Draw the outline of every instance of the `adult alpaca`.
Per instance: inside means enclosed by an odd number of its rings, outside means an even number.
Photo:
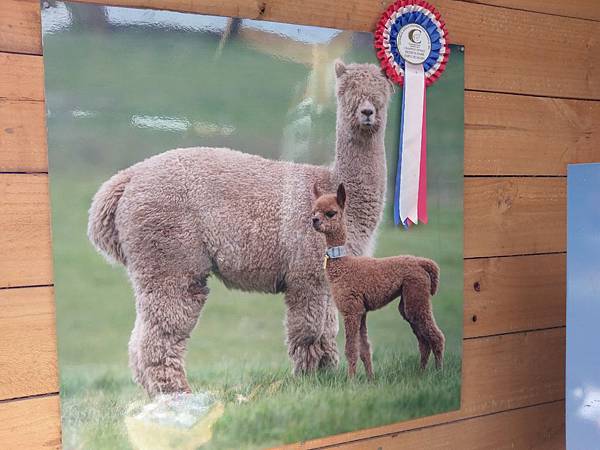
[[[209,293],[205,281],[212,272],[231,288],[269,293],[285,292],[286,307],[286,340],[295,373],[310,372],[320,367],[335,366],[339,360],[335,339],[338,329],[337,314],[331,300],[322,267],[324,241],[310,228],[311,190],[315,182],[323,190],[331,190],[341,182],[346,185],[351,199],[347,207],[349,247],[354,254],[369,253],[374,232],[381,218],[386,186],[384,139],[390,84],[378,68],[371,64],[344,64],[337,60],[335,67],[337,82],[337,128],[335,161],[331,168],[271,160],[227,149],[203,148],[176,149],[157,155],[119,172],[101,186],[94,198],[89,213],[88,236],[98,250],[110,259],[125,264],[134,288],[137,314],[129,345],[130,364],[134,377],[149,393],[190,391],[183,362],[186,343]]]

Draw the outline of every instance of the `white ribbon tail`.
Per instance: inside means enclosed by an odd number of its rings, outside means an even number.
[[[412,64],[405,60],[404,119],[404,125],[402,138],[402,153],[400,185],[400,218],[403,224],[408,218],[413,224],[418,224],[418,206],[419,184],[420,165],[423,127],[423,117],[425,82],[425,74],[422,64]]]

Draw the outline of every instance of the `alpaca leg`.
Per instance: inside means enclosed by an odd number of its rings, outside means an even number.
[[[293,364],[294,374],[309,373],[317,369],[323,356],[323,350],[320,340],[324,331],[326,311],[327,293],[321,289],[317,290],[313,287],[288,287],[285,297],[286,309],[286,343],[288,347],[288,352]]]
[[[404,297],[410,294],[406,293],[403,293],[398,306],[399,311],[401,315],[409,324],[418,342],[419,349],[420,353],[420,365],[421,369],[425,368],[428,361],[429,356],[430,352],[430,347],[426,340],[420,335],[418,327],[411,319],[407,314],[405,304]]]
[[[420,353],[420,367],[423,371],[426,368],[429,357],[431,350],[430,346],[427,340],[426,340],[422,338],[418,338],[418,341]]]
[[[345,340],[346,338],[345,349],[345,353],[348,364],[348,376],[351,378],[355,376],[357,359],[358,360],[360,344],[360,331],[361,315],[355,315],[353,314],[344,316]]]
[[[319,363],[319,368],[336,368],[339,362],[339,357],[336,339],[339,329],[338,313],[332,298],[328,295],[328,301],[325,313],[325,324],[322,336],[319,342],[323,353]]]
[[[435,359],[436,368],[439,369],[443,368],[443,357],[445,345],[445,337],[444,335],[437,325],[432,315],[432,317],[428,324],[429,343],[432,349]]]
[[[137,366],[137,377],[150,396],[162,393],[190,392],[184,366],[184,357],[187,341],[196,323],[208,293],[204,278],[193,278],[189,276],[175,276],[174,275],[135,281],[138,316],[131,343],[133,348],[131,362]]]
[[[426,287],[427,283],[422,280],[416,280],[416,282],[404,283],[402,296],[405,302],[401,311],[406,319],[410,324],[419,342],[419,346],[421,351],[421,367],[424,368],[423,359],[424,344],[433,352],[435,359],[437,368],[442,368],[443,360],[444,343],[445,339],[443,334],[437,325],[434,318],[430,300],[430,295]],[[427,358],[430,352],[427,351]],[[426,366],[427,360],[424,361]]]
[[[366,318],[368,314],[364,313],[361,319],[360,328],[360,356],[363,363],[365,367],[366,372],[369,379],[373,379],[374,375],[373,373],[372,364],[371,347],[368,338]]]

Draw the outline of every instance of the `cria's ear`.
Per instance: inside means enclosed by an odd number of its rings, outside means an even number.
[[[346,71],[346,66],[342,60],[338,58],[339,59],[336,59],[334,63],[335,67],[335,71],[336,75],[338,78],[342,76]]]
[[[343,183],[341,183],[338,187],[336,196],[336,200],[339,206],[340,206],[343,210],[345,205],[346,199],[346,192]]]
[[[318,187],[318,183],[316,181],[313,185],[312,191],[313,199],[314,200],[318,199],[321,195],[321,193]]]

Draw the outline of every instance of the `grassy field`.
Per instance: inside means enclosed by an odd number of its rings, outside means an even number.
[[[282,157],[281,145],[310,149],[298,155],[298,160],[321,163],[331,160],[335,125],[335,106],[332,94],[323,105],[310,104],[307,111],[302,108],[310,67],[271,57],[233,39],[224,49],[220,59],[213,58],[219,41],[213,34],[135,29],[100,33],[69,30],[44,35],[53,225],[53,238],[64,445],[66,449],[129,449],[130,445],[123,420],[132,405],[148,400],[131,380],[127,364],[127,343],[134,319],[133,297],[124,269],[107,265],[86,239],[87,208],[100,183],[117,170],[143,158],[170,148],[197,145],[223,145],[274,158]],[[284,341],[282,296],[229,291],[217,279],[210,279],[211,295],[189,345],[188,372],[194,390],[212,390],[225,404],[225,415],[216,423],[213,441],[202,449],[251,449],[377,426],[458,408],[460,400],[462,333],[462,56],[455,56],[442,80],[429,91],[429,133],[430,224],[405,232],[391,226],[389,210],[378,240],[377,255],[416,254],[434,258],[442,268],[440,293],[433,298],[435,315],[447,339],[445,370],[418,372],[418,350],[415,338],[393,304],[369,316],[369,331],[374,348],[375,382],[368,382],[362,374],[352,383],[345,377],[345,361],[338,370],[299,378],[292,377]],[[387,140],[390,181],[395,167],[399,96],[391,106]],[[176,128],[160,129],[135,125],[138,117],[176,118]],[[352,47],[345,57],[347,61],[372,59],[371,48]],[[313,125],[300,130],[308,134],[290,139],[286,133],[303,120]],[[267,72],[277,75],[265,80]]]
[[[369,330],[374,349],[375,383],[367,382],[361,368],[358,380],[350,383],[345,376],[345,362],[337,371],[296,379],[291,374],[283,339],[284,306],[281,296],[246,293],[228,290],[216,279],[210,280],[211,296],[191,340],[187,359],[190,379],[194,390],[213,390],[226,404],[225,414],[216,425],[214,439],[208,449],[239,449],[263,447],[375,426],[458,408],[460,395],[462,309],[461,288],[450,280],[460,277],[460,270],[442,272],[441,292],[433,298],[436,317],[447,338],[446,365],[442,373],[430,368],[423,374],[418,372],[418,348],[410,329],[397,312],[396,303],[369,315]],[[54,225],[53,229],[64,444],[65,448],[108,449],[129,448],[126,429],[122,420],[131,404],[147,400],[142,391],[132,383],[127,365],[127,342],[134,318],[132,294],[123,268],[109,266],[92,248],[85,237],[86,209],[97,182],[55,179],[52,184]],[[391,247],[404,233],[388,228],[379,239],[388,253],[399,253]],[[343,331],[337,340],[343,344]],[[239,398],[249,399],[240,404]]]

